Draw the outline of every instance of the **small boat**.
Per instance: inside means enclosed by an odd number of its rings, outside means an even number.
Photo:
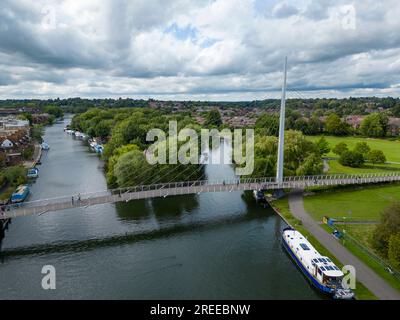
[[[43,142],[41,146],[42,150],[49,150],[50,148],[50,147],[47,143]]]
[[[256,200],[256,201],[265,202],[266,200],[265,196],[263,191],[259,190],[253,190],[253,195]]]
[[[103,153],[103,146],[98,144],[96,144],[94,148],[96,152],[97,153],[101,153],[99,154]]]
[[[18,203],[22,202],[26,199],[29,194],[30,191],[28,186],[26,185],[21,185],[17,187],[16,191],[12,194],[11,198],[11,202],[14,203]]]
[[[331,296],[332,298],[337,299],[349,300],[354,298],[354,293],[349,289],[343,287],[342,282],[344,275],[342,271],[327,257],[320,255],[310,243],[301,233],[290,227],[286,227],[282,233],[282,242],[284,247],[306,277],[312,284],[315,287],[322,292]]]
[[[39,174],[39,170],[36,168],[32,168],[28,170],[27,175],[28,178],[37,178]]]
[[[84,134],[78,131],[74,131],[76,132],[74,134],[76,138],[81,138],[85,135]]]

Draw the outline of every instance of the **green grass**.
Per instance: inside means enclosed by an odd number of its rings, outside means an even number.
[[[345,142],[351,150],[359,142],[367,142],[371,149],[375,149],[382,150],[386,157],[388,162],[400,162],[400,140],[392,141],[383,139],[379,139],[356,137],[341,137],[325,136],[326,139],[330,145],[331,149],[337,144],[341,142]],[[308,136],[308,140],[315,142],[322,136]],[[327,156],[334,157],[338,156],[331,151]]]
[[[373,258],[362,249],[358,245],[353,242],[349,240],[342,240],[341,244],[345,247],[369,267],[377,274],[389,283],[394,289],[400,290],[400,280],[395,277],[388,272],[377,260]],[[375,227],[374,225],[341,225],[335,227],[342,231],[345,229],[347,234],[348,234],[354,238],[375,255],[379,255],[371,248],[370,240],[373,231]],[[332,233],[332,228],[326,225],[322,225],[322,228],[329,233]]]
[[[369,249],[369,250],[374,251],[371,245],[371,241],[372,235],[376,227],[376,225],[370,224],[358,224],[350,225],[352,224],[347,224],[347,225],[340,226],[345,229],[347,234],[348,234],[357,240],[364,246]]]
[[[309,232],[301,225],[301,221],[297,219],[291,214],[287,197],[280,199],[273,202],[273,207],[280,212],[283,217],[308,239],[320,254],[330,257],[333,262],[341,269],[344,265],[333,255]],[[372,293],[361,283],[357,280],[355,292],[357,299],[362,300],[377,300],[377,297]]]
[[[400,172],[400,164],[390,164],[374,165],[367,163],[361,168],[354,168],[343,166],[336,160],[329,160],[329,169],[328,173],[333,174],[341,173],[346,174],[358,174],[379,173]]]
[[[316,192],[315,195],[304,197],[305,210],[310,213],[315,220],[322,221],[323,215],[342,220],[344,216],[348,220],[375,221],[379,220],[381,212],[395,200],[400,200],[400,184],[392,184],[390,185],[370,186],[358,186],[351,189],[339,189],[339,188]]]

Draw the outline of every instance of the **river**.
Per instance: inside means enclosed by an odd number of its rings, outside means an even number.
[[[280,232],[285,223],[270,209],[256,204],[251,193],[227,192],[174,197],[74,209],[14,219],[5,235],[0,273],[0,299],[319,299],[323,298],[308,283],[281,246]],[[64,133],[63,128],[71,119],[67,116],[64,121],[46,128],[44,139],[52,149],[43,153],[38,180],[31,186],[32,193],[29,200],[34,200],[107,189],[101,161],[84,143]],[[42,277],[41,270],[44,265],[53,265],[56,270],[56,290],[44,290],[41,286]],[[233,176],[233,169],[228,165],[207,165],[206,175],[211,178],[228,178]]]

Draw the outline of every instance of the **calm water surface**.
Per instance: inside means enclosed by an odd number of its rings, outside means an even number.
[[[3,254],[0,266],[0,299],[69,299],[316,299],[322,298],[307,282],[281,247],[280,231],[285,225],[271,209],[265,209],[255,203],[251,193],[229,192],[175,197],[74,209],[14,219],[3,241]],[[64,121],[46,129],[45,140],[52,148],[43,154],[39,178],[32,186],[31,200],[95,191],[106,190],[106,185],[101,162],[95,154],[90,153],[86,144],[63,133],[63,127],[71,120],[68,116]],[[41,270],[44,265],[53,265],[56,269],[57,289],[50,291],[41,289]],[[209,178],[231,178],[234,174],[231,166],[209,165],[205,170]]]

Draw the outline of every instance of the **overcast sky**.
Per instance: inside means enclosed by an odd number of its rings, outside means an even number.
[[[316,97],[375,96],[400,96],[400,0],[368,0],[358,1],[336,0],[294,0],[290,1],[258,0],[67,0],[60,1],[38,0],[0,0],[0,98],[129,97],[138,98],[210,100],[248,100],[278,97],[281,84],[283,59],[286,54],[289,60],[288,80],[289,97],[310,96]]]

